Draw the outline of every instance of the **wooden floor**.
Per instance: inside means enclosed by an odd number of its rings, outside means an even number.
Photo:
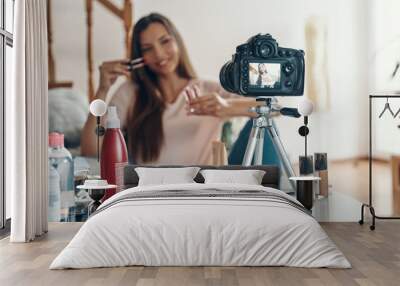
[[[69,286],[80,285],[138,285],[142,286],[165,285],[169,286],[190,285],[225,285],[229,286],[240,285],[246,286],[279,285],[378,285],[386,286],[400,285],[400,222],[392,221],[383,221],[378,224],[376,231],[370,231],[367,225],[360,226],[356,223],[322,223],[323,227],[331,238],[344,253],[354,267],[348,270],[336,269],[312,269],[281,267],[131,267],[76,270],[48,270],[49,264],[68,242],[80,227],[81,223],[51,223],[49,234],[29,244],[10,244],[7,238],[0,241],[0,286],[35,285]]]

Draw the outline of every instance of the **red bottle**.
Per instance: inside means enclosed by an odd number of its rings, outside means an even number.
[[[123,171],[125,166],[128,162],[128,156],[126,144],[120,128],[120,121],[118,117],[116,107],[113,106],[108,107],[107,116],[106,131],[103,140],[101,152],[100,164],[101,178],[107,180],[108,183],[118,185],[117,189],[107,189],[102,201],[104,201],[115,194],[118,191],[120,191],[123,185]]]

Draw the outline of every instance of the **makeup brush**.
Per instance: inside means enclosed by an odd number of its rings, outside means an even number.
[[[139,68],[143,67],[145,64],[143,59],[142,57],[140,58],[133,59],[126,63],[127,67],[128,65],[128,70],[131,71],[132,71]]]

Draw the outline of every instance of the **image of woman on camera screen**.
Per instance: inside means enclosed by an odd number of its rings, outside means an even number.
[[[260,63],[259,65],[258,63],[258,77],[256,83],[257,85],[261,86],[265,86],[271,88],[273,88],[276,82],[276,77],[275,77],[270,73],[268,72],[267,67],[264,63]]]
[[[121,122],[121,129],[126,132],[129,157],[136,163],[161,164],[210,164],[212,160],[212,141],[220,139],[223,124],[226,119],[235,116],[255,116],[248,108],[258,105],[254,98],[246,98],[227,92],[216,82],[198,79],[191,64],[185,47],[180,35],[170,20],[159,14],[153,13],[138,20],[133,29],[132,38],[132,51],[130,60],[125,59],[103,62],[100,68],[100,79],[99,86],[96,92],[96,97],[105,100],[110,88],[119,76],[124,76],[128,79],[119,87],[113,96],[109,105],[116,105]],[[97,145],[95,131],[96,119],[90,114],[82,131],[81,142],[81,152],[83,156],[95,156]],[[132,59],[136,64],[132,68]]]

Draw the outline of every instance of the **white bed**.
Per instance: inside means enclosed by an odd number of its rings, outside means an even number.
[[[130,188],[112,197],[100,206],[98,212],[87,221],[72,240],[50,265],[50,269],[107,267],[135,265],[156,266],[277,266],[351,268],[350,264],[313,217],[306,213],[296,200],[276,189],[261,186],[230,184],[203,184],[193,183],[158,186],[146,186]]]

